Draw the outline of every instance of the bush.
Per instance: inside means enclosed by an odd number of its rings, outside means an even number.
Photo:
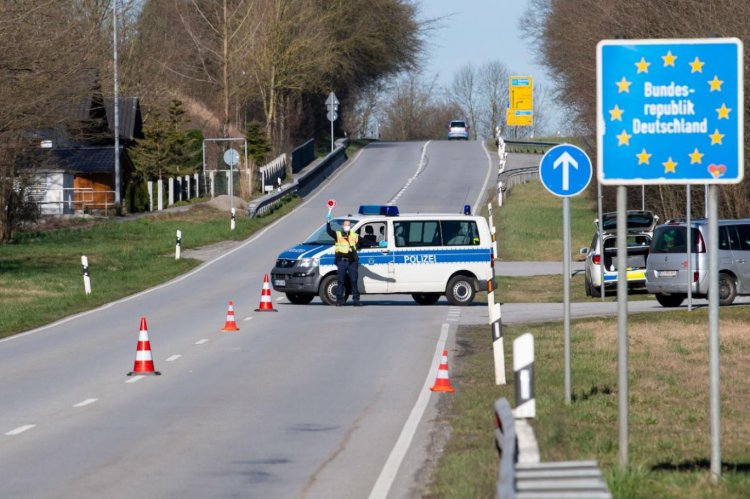
[[[131,213],[149,211],[149,197],[146,182],[140,180],[132,181],[127,186],[125,195],[127,204],[128,212]]]

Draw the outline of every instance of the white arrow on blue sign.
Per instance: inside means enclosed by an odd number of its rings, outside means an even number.
[[[570,197],[580,194],[588,185],[592,177],[592,164],[590,159],[582,149],[570,144],[560,144],[548,150],[543,157],[539,165],[540,178],[546,189],[553,194],[560,197]]]

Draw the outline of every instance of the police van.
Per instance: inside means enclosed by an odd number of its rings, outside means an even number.
[[[331,224],[333,231],[341,230],[343,220],[351,220],[352,228],[360,238],[374,243],[374,247],[364,247],[359,250],[359,274],[358,287],[361,294],[411,294],[416,303],[423,305],[435,304],[443,294],[452,305],[464,306],[471,304],[477,291],[485,291],[489,280],[493,278],[491,234],[486,220],[479,216],[455,214],[400,214],[397,206],[361,206],[357,215],[332,219]],[[318,295],[325,304],[332,305],[336,303],[337,278],[334,257],[334,241],[327,232],[325,223],[316,230],[302,243],[287,250],[280,254],[271,272],[273,290],[284,293],[292,304],[308,304]],[[464,213],[471,213],[468,205]]]

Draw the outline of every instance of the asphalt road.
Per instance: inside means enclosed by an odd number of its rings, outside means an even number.
[[[332,498],[377,497],[390,488],[391,497],[414,497],[442,434],[432,423],[440,397],[426,390],[434,380],[439,352],[445,343],[451,350],[454,332],[463,311],[442,300],[432,307],[416,306],[410,297],[364,296],[364,309],[326,307],[317,300],[306,306],[293,306],[274,293],[275,312],[257,313],[263,279],[280,251],[299,242],[324,221],[326,198],[337,198],[336,215],[356,211],[358,205],[394,201],[405,211],[459,212],[465,203],[475,205],[498,168],[479,142],[435,142],[428,143],[375,143],[366,148],[291,214],[220,257],[169,283],[109,305],[0,342],[0,497],[77,497],[81,498],[170,497],[283,497]],[[162,376],[125,377],[133,366],[140,316],[147,317],[155,364]],[[240,332],[222,333],[228,300],[234,300]]]

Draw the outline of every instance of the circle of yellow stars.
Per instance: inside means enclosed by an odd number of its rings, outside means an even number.
[[[710,92],[721,92],[724,81],[719,79],[717,74],[712,79],[707,81]],[[623,122],[622,118],[625,111],[616,104],[613,108],[608,111],[610,115],[610,121],[616,121]],[[663,67],[674,67],[678,57],[668,50],[666,54],[660,57],[663,62]],[[691,73],[703,73],[703,68],[706,63],[696,56],[694,60],[688,63],[691,69]],[[640,153],[635,154],[639,165],[650,165],[651,155],[644,147]],[[624,75],[620,80],[615,82],[618,88],[618,93],[629,93],[632,81],[628,81]],[[651,62],[646,61],[645,56],[635,63],[637,74],[648,73]],[[670,156],[666,161],[661,163],[664,168],[664,173],[675,173],[678,163]],[[727,107],[723,102],[721,107],[715,109],[718,120],[725,119],[729,120],[729,116],[732,109]],[[693,152],[688,154],[691,164],[702,164],[702,159],[705,153],[701,153],[696,146]],[[624,128],[621,133],[616,136],[618,140],[618,146],[629,146],[631,136]],[[713,133],[708,135],[711,140],[711,146],[722,145],[723,134],[716,128]]]

